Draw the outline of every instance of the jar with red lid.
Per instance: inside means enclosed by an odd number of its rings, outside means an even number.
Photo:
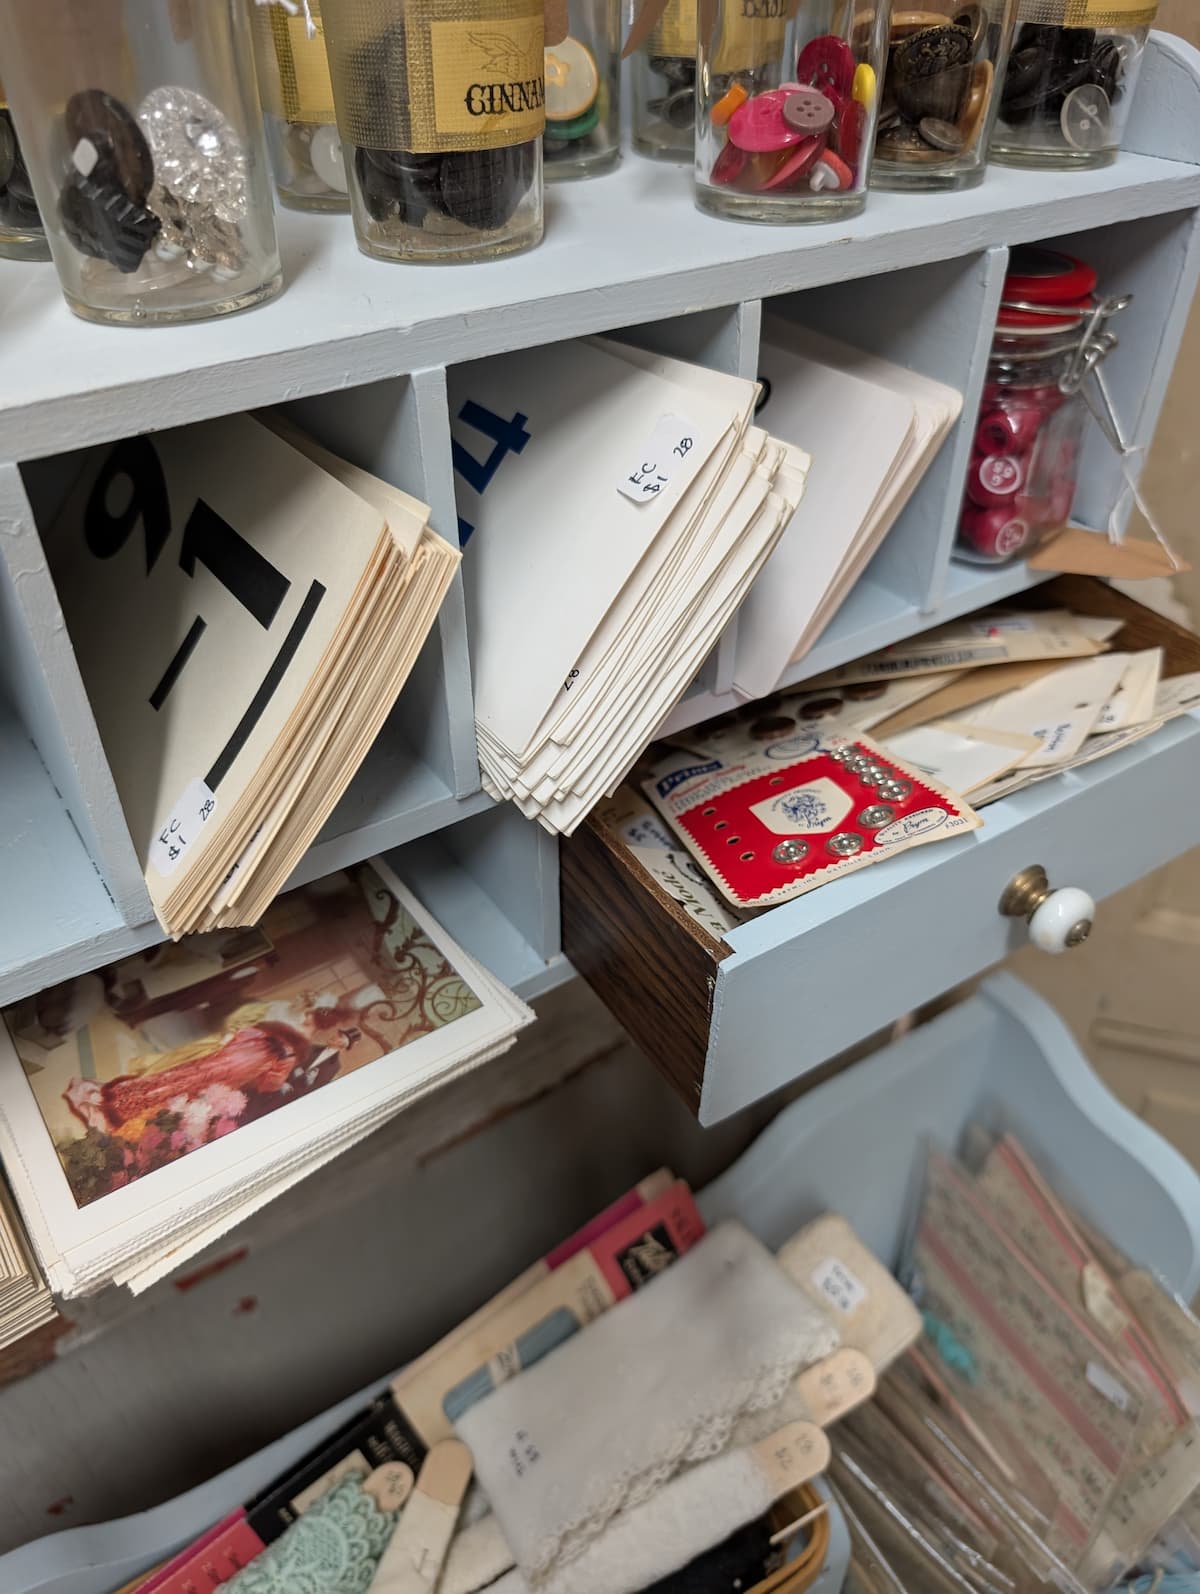
[[[1129,300],[1101,300],[1096,297],[1097,273],[1074,257],[1039,249],[1014,250],[994,339],[968,473],[955,553],[972,562],[998,564],[1025,557],[1069,520],[1077,486],[1081,448],[1088,411],[1083,385],[1116,343],[1110,320]]]
[[[739,220],[782,223],[838,220],[862,211],[866,197],[887,43],[887,5],[866,2],[852,8],[833,0],[700,0],[697,19],[696,196],[700,209]]]

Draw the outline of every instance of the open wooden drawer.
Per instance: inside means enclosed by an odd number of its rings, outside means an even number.
[[[762,914],[715,940],[666,895],[603,824],[593,820],[561,848],[562,941],[566,955],[706,1125],[805,1075],[912,1008],[998,962],[1022,945],[1025,924],[998,911],[1004,887],[1028,866],[1043,865],[1053,886],[1077,885],[1099,900],[1200,842],[1200,723],[1187,715],[1123,752],[1032,787],[983,811],[984,828],[955,841],[914,850]],[[1126,651],[1163,646],[1168,677],[1200,670],[1200,639],[1096,580],[1062,576],[1019,601],[1126,619],[1114,645]]]

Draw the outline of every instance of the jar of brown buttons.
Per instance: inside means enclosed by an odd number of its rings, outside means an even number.
[[[950,190],[974,187],[983,180],[988,145],[1016,21],[1017,0],[925,0],[920,6],[895,6],[890,19],[887,69],[876,140],[872,185],[879,188],[905,190]]]

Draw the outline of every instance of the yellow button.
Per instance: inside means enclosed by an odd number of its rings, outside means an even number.
[[[855,72],[852,89],[852,98],[869,110],[873,104],[876,92],[876,75],[872,67],[865,62],[858,65]]]

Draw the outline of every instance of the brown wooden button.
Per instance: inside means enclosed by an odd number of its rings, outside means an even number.
[[[117,182],[137,205],[143,205],[154,181],[154,163],[150,148],[136,120],[120,101],[102,89],[79,91],[68,100],[65,113],[66,129],[72,151],[85,139],[93,145],[103,166],[102,181]],[[83,176],[93,175],[89,169]]]

